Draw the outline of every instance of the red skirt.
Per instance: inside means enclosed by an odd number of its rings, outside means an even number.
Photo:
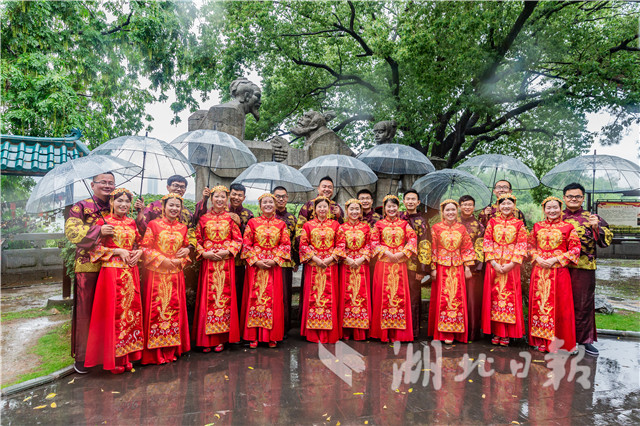
[[[370,332],[371,337],[379,339],[384,342],[393,341],[413,341],[412,316],[406,263],[391,263],[379,261],[376,263],[373,281],[372,318]]]
[[[338,324],[339,296],[339,288],[338,265],[335,264],[325,269],[306,264],[304,274],[304,296],[301,319],[301,335],[306,337],[308,341],[316,343],[336,343],[340,337],[340,328]],[[324,290],[320,292],[320,296],[318,300],[314,298],[319,292],[316,281],[316,276],[326,276],[326,281],[324,284]],[[318,308],[320,303],[325,307],[321,312]]]
[[[554,337],[563,340],[564,344],[560,348],[569,351],[575,350],[576,345],[576,336],[572,288],[569,271],[566,267],[548,269],[550,282],[546,284],[541,282],[540,274],[543,270],[540,266],[535,265],[532,270],[529,299],[529,343],[533,346],[539,346],[543,344],[549,346]],[[553,300],[549,301],[552,308],[551,320],[554,326],[550,328],[551,339],[547,339],[539,336],[532,335],[533,328],[532,324],[538,324],[541,319],[540,310],[535,306],[530,305],[537,300],[536,296],[536,292],[548,292],[547,286],[552,286],[551,290],[554,294]]]
[[[171,274],[164,274],[152,271],[147,269],[143,296],[145,343],[142,358],[142,364],[158,364],[173,360],[182,354],[190,350],[190,340],[185,295],[186,295],[184,275],[182,272]]]
[[[284,334],[284,308],[282,270],[281,266],[275,266],[263,272],[263,279],[259,268],[247,265],[245,275],[241,316],[243,332],[242,336],[245,341],[276,342],[283,340]]]
[[[140,359],[144,343],[143,328],[143,320],[138,267],[128,268],[103,267],[100,272],[96,288],[89,330],[85,363],[86,368],[102,364],[105,370],[111,370],[118,366],[124,366],[129,363]]]
[[[456,267],[444,266],[437,264],[437,276],[435,281],[432,285],[431,295],[429,307],[428,330],[428,336],[433,336],[434,340],[455,340],[466,343],[468,331],[466,289],[466,285],[464,273],[464,266],[454,266]],[[451,296],[451,301],[447,304],[448,294],[444,292],[452,286],[447,286],[447,279],[455,281],[455,294]],[[447,305],[453,304],[457,304],[457,309],[454,311],[446,309]],[[447,273],[451,275],[448,279]]]
[[[525,334],[523,317],[521,285],[520,264],[516,264],[514,268],[506,274],[506,280],[505,287],[510,294],[511,306],[506,307],[512,310],[513,316],[512,322],[505,322],[492,320],[492,304],[497,303],[494,294],[497,289],[497,284],[496,279],[498,275],[490,264],[487,264],[485,275],[483,293],[482,320],[482,329],[485,334],[492,334],[499,337],[522,338]]]
[[[201,264],[193,328],[192,333],[195,337],[196,346],[208,348],[225,343],[235,343],[240,341],[240,330],[235,287],[235,270],[234,257],[218,262],[204,259]]]
[[[369,264],[366,262],[361,265],[359,270],[354,272],[350,267],[343,264],[340,267],[340,289],[339,326],[341,329],[341,337],[356,340],[367,340],[371,321],[370,273],[369,268]]]

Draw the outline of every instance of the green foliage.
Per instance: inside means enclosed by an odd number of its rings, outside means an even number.
[[[618,310],[613,314],[608,315],[597,313],[596,316],[596,327],[599,329],[632,331],[640,331],[640,313],[624,310]]]
[[[25,310],[10,312],[3,312],[1,316],[1,321],[3,322],[10,321],[16,319],[29,319],[41,317],[45,316],[60,315],[67,315],[71,313],[71,307],[61,306],[56,308],[57,312],[53,313],[51,309],[39,308],[34,308]]]
[[[2,175],[0,176],[1,188],[0,198],[2,203],[19,201],[28,199],[32,189],[36,183],[32,177],[20,176]]]

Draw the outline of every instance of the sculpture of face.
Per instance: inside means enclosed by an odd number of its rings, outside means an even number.
[[[259,121],[260,116],[259,111],[261,104],[261,90],[256,84],[251,84],[252,91],[248,91],[245,95],[244,107],[245,113],[251,113],[254,117],[256,121]]]
[[[378,123],[374,125],[373,131],[374,133],[374,137],[376,144],[388,143],[392,141],[395,134],[395,131],[391,124],[387,121],[383,121]]]
[[[308,111],[303,114],[297,121],[297,125],[290,129],[292,133],[297,136],[306,136],[310,134],[319,127],[319,120],[314,119],[318,113],[314,111]]]

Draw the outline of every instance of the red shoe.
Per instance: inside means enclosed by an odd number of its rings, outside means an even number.
[[[501,338],[497,336],[494,336],[491,341],[492,344],[495,345],[499,345],[501,341]]]
[[[207,353],[211,352],[212,349],[209,347],[203,349],[203,353]]]
[[[252,341],[249,346],[252,349],[256,349],[258,346],[258,341],[256,340],[257,341]]]
[[[500,345],[503,346],[508,346],[510,342],[510,339],[507,337],[500,339]]]
[[[271,342],[269,342],[269,348],[276,348],[277,346],[277,342],[273,341]]]
[[[444,340],[444,343],[447,345],[451,345],[453,344],[453,340]]]
[[[547,348],[546,344],[541,344],[543,345],[538,346],[538,351],[544,353],[548,352],[548,348]]]
[[[110,370],[112,374],[121,374],[125,372],[125,367],[123,366],[118,366],[111,370]]]
[[[132,370],[133,368],[133,367],[132,363],[127,363],[125,367],[124,367],[127,372]]]
[[[220,344],[215,347],[215,352],[222,352],[224,348],[224,344]]]

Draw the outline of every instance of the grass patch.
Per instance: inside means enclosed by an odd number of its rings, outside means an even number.
[[[3,383],[2,388],[20,383],[29,380],[46,375],[73,364],[74,359],[70,356],[71,336],[71,322],[69,320],[40,338],[37,343],[30,352],[39,356],[41,363],[37,368],[28,373],[18,377],[15,381],[8,383]]]
[[[640,313],[626,310],[617,310],[614,314],[609,315],[605,314],[596,313],[596,327],[599,329],[618,330],[627,331],[640,331]]]
[[[29,319],[47,316],[58,315],[63,314],[61,315],[71,314],[71,308],[66,306],[59,306],[59,307],[50,309],[42,308],[35,308],[24,310],[12,312],[3,312],[0,319],[0,322],[4,322],[9,321],[16,319]]]

